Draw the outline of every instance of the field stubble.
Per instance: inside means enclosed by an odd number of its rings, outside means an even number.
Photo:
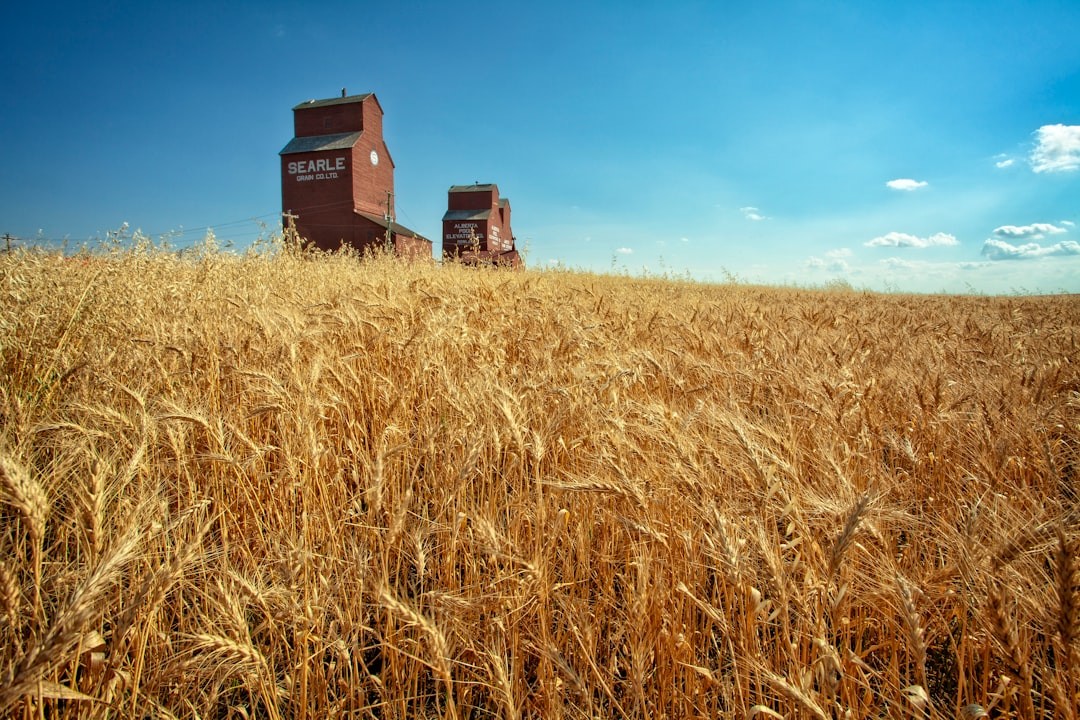
[[[72,258],[23,251],[0,257],[0,648],[0,714],[49,716],[582,718],[1075,716],[1080,682],[1079,478],[1080,458],[1080,302],[1074,297],[925,297],[691,283],[558,272],[497,272],[339,257],[204,254],[182,259],[160,250]]]

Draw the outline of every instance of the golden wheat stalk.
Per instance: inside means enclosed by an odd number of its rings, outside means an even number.
[[[14,663],[0,686],[0,712],[4,712],[21,697],[33,692],[37,684],[49,670],[71,660],[69,653],[79,643],[86,625],[101,612],[101,604],[107,591],[114,585],[123,567],[134,553],[140,541],[136,532],[128,532],[76,588],[39,641]]]
[[[202,548],[203,539],[213,523],[213,518],[207,518],[200,524],[190,538],[177,549],[165,564],[145,578],[131,598],[126,601],[126,609],[116,622],[113,629],[113,652],[118,656],[122,656],[128,641],[128,632],[135,623],[153,616],[171,588],[180,578],[189,563]],[[173,529],[182,527],[190,517],[203,511],[210,501],[205,501],[190,508],[175,521]],[[165,533],[167,537],[172,533]]]
[[[50,504],[48,497],[41,486],[23,466],[5,454],[0,454],[0,485],[3,489],[5,500],[19,511],[32,542],[35,546],[41,543],[44,536],[46,520]]]
[[[1057,544],[1054,555],[1054,583],[1057,599],[1057,611],[1055,657],[1060,658],[1060,668],[1057,703],[1059,708],[1066,711],[1070,717],[1075,717],[1077,696],[1080,685],[1077,642],[1080,637],[1080,565],[1077,560],[1080,553],[1080,541],[1070,540],[1063,527],[1057,530]]]
[[[1006,607],[1007,599],[1007,592],[1003,587],[994,586],[989,593],[989,601],[992,627],[996,636],[1006,649],[1009,667],[1021,681],[1018,691],[1021,710],[1024,717],[1035,717],[1032,694],[1033,686],[1033,674],[1031,666],[1021,645],[1015,619]]]
[[[769,670],[763,670],[762,674],[767,682],[784,696],[793,701],[817,720],[829,720],[829,716],[819,704],[805,691],[790,682],[782,676]]]
[[[444,684],[447,710],[452,718],[458,717],[455,701],[449,645],[444,634],[434,622],[396,597],[388,588],[381,588],[378,597],[381,605],[421,629],[430,641],[432,662],[429,666]]]
[[[870,494],[862,494],[848,514],[844,527],[832,546],[829,556],[828,569],[828,577],[834,578],[844,555],[854,539],[871,499]]]
[[[901,603],[902,619],[908,635],[910,651],[916,670],[916,682],[923,688],[929,687],[926,670],[927,648],[924,631],[920,616],[915,604],[914,593],[909,583],[902,576],[897,576],[896,581]]]
[[[19,618],[21,607],[21,593],[16,572],[10,568],[7,562],[0,557],[0,612],[6,617],[10,627],[14,629]]]

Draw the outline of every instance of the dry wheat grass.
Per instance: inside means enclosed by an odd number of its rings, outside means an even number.
[[[202,252],[185,258],[144,247],[73,259],[22,251],[0,257],[0,644],[0,709],[11,717],[507,717],[973,717],[1010,714],[1074,718],[1079,693],[1078,476],[1080,465],[1080,305],[1075,298],[927,297],[729,286],[560,272],[490,272],[340,256]]]

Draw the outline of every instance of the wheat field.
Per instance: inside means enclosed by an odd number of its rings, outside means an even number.
[[[72,257],[27,250],[0,255],[0,716],[18,718],[869,718],[1075,717],[1080,691],[1080,299],[1073,297],[946,297],[727,285],[570,272],[505,272],[357,257],[203,251],[182,257],[150,246]]]

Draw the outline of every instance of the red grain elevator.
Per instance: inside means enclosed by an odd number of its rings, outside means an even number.
[[[383,138],[383,111],[374,93],[348,96],[343,89],[341,97],[303,102],[294,107],[294,138],[281,150],[282,204],[285,226],[292,220],[300,237],[316,248],[331,251],[348,245],[360,251],[388,244],[398,255],[431,258],[432,242],[394,221],[394,164]]]
[[[494,264],[518,268],[522,266],[522,260],[515,246],[515,240],[511,227],[511,209],[509,199],[500,198],[497,184],[478,184],[450,187],[448,194],[448,209],[443,218],[443,257],[459,259],[468,264]]]

